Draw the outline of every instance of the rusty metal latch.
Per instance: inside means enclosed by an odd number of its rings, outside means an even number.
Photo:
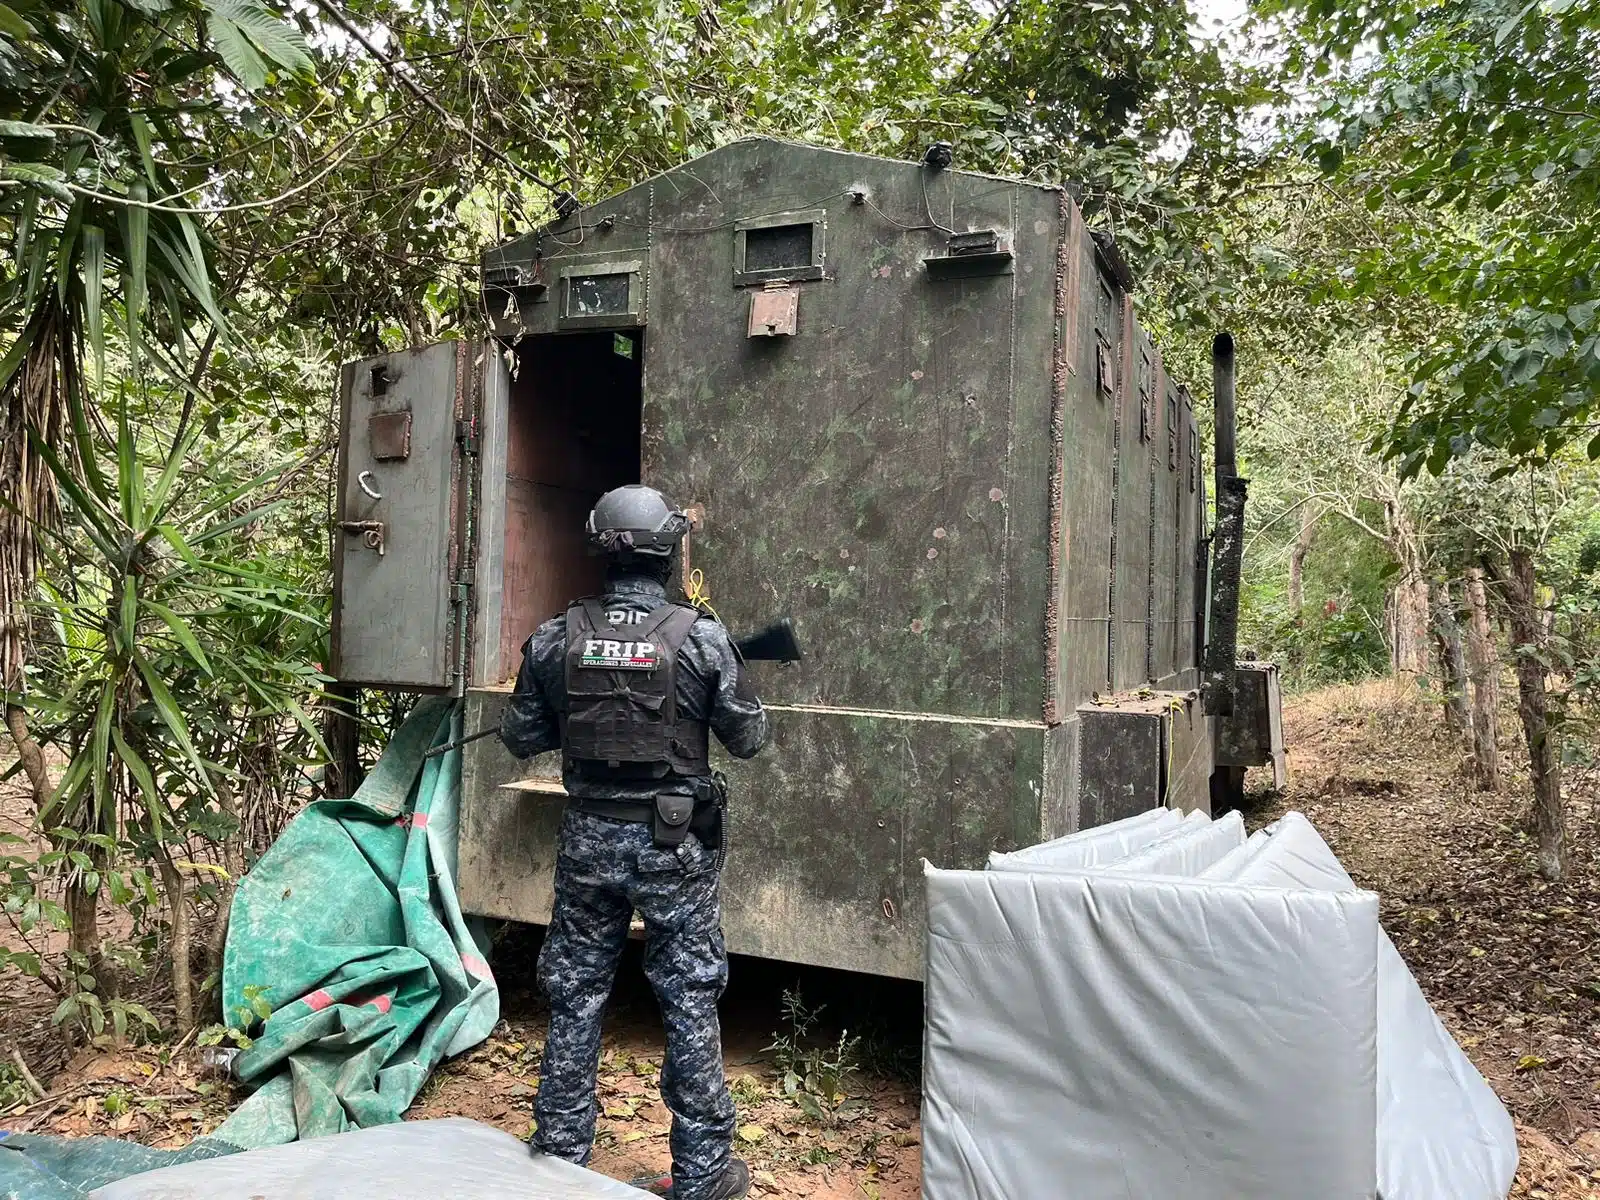
[[[385,527],[383,522],[372,520],[339,522],[340,528],[347,533],[363,535],[363,540],[368,548],[376,550],[381,558],[385,553]]]

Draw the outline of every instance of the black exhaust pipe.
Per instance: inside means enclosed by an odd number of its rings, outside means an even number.
[[[1204,710],[1211,715],[1232,715],[1247,481],[1237,475],[1235,398],[1236,380],[1234,337],[1225,331],[1214,338],[1212,350],[1215,409],[1215,487],[1216,521],[1212,542],[1211,617],[1202,693]]]

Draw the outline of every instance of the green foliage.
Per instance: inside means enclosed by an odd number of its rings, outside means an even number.
[[[1294,691],[1368,678],[1389,671],[1390,653],[1383,630],[1384,599],[1394,576],[1385,573],[1391,565],[1380,544],[1358,531],[1331,522],[1318,533],[1315,555],[1308,556],[1304,601],[1298,613],[1290,604],[1285,590],[1281,559],[1275,564],[1264,556],[1253,558],[1241,596],[1241,641],[1279,664],[1287,689]]]
[[[28,977],[39,978],[44,972],[41,954],[43,937],[49,930],[64,931],[71,925],[67,913],[42,889],[34,859],[24,838],[0,830],[0,907],[24,947],[18,950],[0,946],[0,968],[11,968]]]
[[[310,66],[297,35],[255,0],[215,0],[210,4],[139,4],[117,0],[80,0],[62,5],[21,9],[18,27],[0,37],[0,146],[4,147],[0,212],[15,232],[13,259],[0,282],[0,323],[20,334],[0,361],[0,387],[9,387],[27,352],[49,339],[59,339],[53,353],[64,365],[80,351],[74,336],[86,336],[102,371],[105,360],[103,315],[109,294],[121,296],[129,353],[136,360],[146,342],[140,334],[153,306],[158,337],[151,350],[169,365],[193,320],[223,323],[214,285],[215,249],[190,202],[195,184],[207,182],[188,165],[207,161],[208,122],[196,120],[196,94],[215,85],[224,63],[246,87],[262,86],[268,62],[294,70]],[[207,32],[221,54],[207,53]]]
[[[237,1049],[249,1049],[254,1040],[247,1035],[242,1027],[213,1024],[201,1030],[196,1037],[196,1044],[201,1047],[216,1046],[227,1040]]]
[[[1592,233],[1600,189],[1600,8],[1567,0],[1440,0],[1355,6],[1290,0],[1271,6],[1295,14],[1299,63],[1314,77],[1328,76],[1329,55],[1349,54],[1363,38],[1375,36],[1384,48],[1376,60],[1319,85],[1321,104],[1309,149],[1331,180],[1372,213],[1384,236],[1358,244],[1340,275],[1311,286],[1356,302],[1398,301],[1437,309],[1443,317],[1424,328],[1411,363],[1413,384],[1381,442],[1409,477],[1425,467],[1433,474],[1477,444],[1524,457],[1547,457],[1573,437],[1586,439],[1590,458],[1600,457],[1600,438],[1590,429],[1600,388],[1600,247]]]
[[[854,1111],[846,1091],[847,1082],[859,1069],[857,1056],[860,1040],[843,1030],[835,1043],[815,1043],[811,1038],[823,1008],[807,1007],[798,991],[785,989],[782,999],[782,1009],[788,1028],[775,1035],[774,1042],[762,1052],[771,1054],[780,1076],[782,1094],[801,1109],[814,1122],[829,1124],[848,1117]]]
[[[195,718],[206,719],[218,705],[243,715],[260,710],[290,716],[316,743],[321,741],[299,698],[321,680],[310,663],[269,662],[272,640],[262,638],[262,618],[314,621],[294,608],[297,590],[285,581],[244,564],[232,543],[271,510],[258,496],[283,467],[203,495],[185,487],[184,459],[194,449],[194,433],[182,433],[164,458],[148,463],[123,405],[115,447],[97,443],[78,446],[78,460],[86,466],[81,482],[48,445],[37,446],[71,505],[78,537],[60,539],[50,548],[51,580],[42,584],[59,644],[49,656],[56,692],[33,700],[55,737],[77,748],[43,816],[111,837],[121,830],[156,844],[182,837],[204,812],[226,767],[205,759],[196,743]],[[205,462],[201,475],[216,482],[234,476],[230,462]]]
[[[52,1025],[75,1027],[92,1039],[102,1036],[109,1025],[118,1043],[125,1040],[130,1031],[155,1031],[159,1026],[155,1018],[143,1005],[119,995],[102,997],[98,990],[98,980],[86,955],[70,950],[66,957],[67,972],[65,994],[52,1015]]]
[[[15,1106],[29,1103],[36,1098],[22,1074],[8,1062],[0,1062],[0,1111],[9,1110]]]

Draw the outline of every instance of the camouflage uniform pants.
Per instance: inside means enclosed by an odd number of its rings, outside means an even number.
[[[665,1024],[666,1046],[661,1076],[661,1097],[672,1115],[671,1144],[675,1200],[696,1200],[712,1188],[729,1158],[735,1111],[724,1078],[717,1004],[727,980],[727,958],[720,925],[719,878],[710,853],[690,834],[682,855],[654,847],[648,825],[616,822],[568,810],[560,833],[551,923],[538,962],[538,981],[550,1000],[551,1015],[535,1109],[534,1149],[581,1164],[589,1159],[597,1116],[596,1089],[602,1018],[633,911],[638,910],[647,930],[644,969],[657,997]]]

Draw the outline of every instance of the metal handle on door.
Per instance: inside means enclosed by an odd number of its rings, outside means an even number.
[[[373,500],[382,500],[382,493],[377,490],[375,477],[370,470],[363,470],[358,475],[357,482],[362,491]]]

